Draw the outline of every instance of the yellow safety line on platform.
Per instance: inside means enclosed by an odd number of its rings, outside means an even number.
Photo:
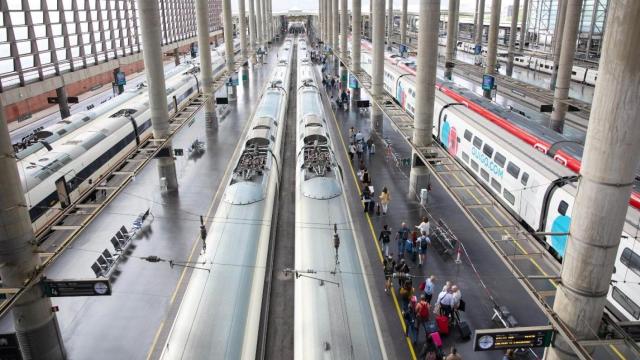
[[[378,244],[377,237],[373,226],[369,214],[365,214],[372,236],[373,241],[378,255],[379,260],[382,264],[383,260],[382,252]],[[403,331],[407,334],[406,325],[395,293],[392,289],[391,294],[397,314],[400,320]],[[332,108],[331,109],[331,114],[337,129],[340,134],[339,138],[346,153],[348,153],[348,149],[344,140],[343,135]],[[417,360],[416,353],[410,338],[405,336],[412,360]],[[349,161],[349,165],[354,182],[357,190],[360,191],[360,186],[351,160]]]

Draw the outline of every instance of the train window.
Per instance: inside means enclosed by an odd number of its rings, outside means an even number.
[[[626,266],[637,275],[640,275],[640,255],[639,255],[629,248],[625,248],[622,253],[620,257],[620,262]]]
[[[529,178],[529,174],[527,172],[523,172],[523,174],[521,180],[522,185],[526,186]]]
[[[615,301],[619,304],[629,313],[637,320],[640,319],[640,307],[629,297],[625,294],[618,288],[614,286],[612,289],[612,296]]]
[[[506,157],[500,153],[496,151],[495,155],[494,162],[501,167],[503,167],[506,162]]]
[[[470,164],[473,170],[477,172],[479,168],[478,164],[473,160],[472,161],[471,159]]]
[[[466,163],[469,161],[469,155],[465,152],[463,151],[461,152],[463,161]]]
[[[507,166],[507,171],[510,175],[516,179],[518,179],[520,168],[511,162],[509,162]]]
[[[490,146],[487,144],[485,144],[483,148],[483,152],[487,157],[492,158],[493,153],[494,149]]]
[[[558,213],[559,213],[565,217],[568,209],[568,203],[564,201],[560,201],[558,208]]]
[[[473,140],[473,144],[476,148],[481,149],[483,143],[481,139],[479,139],[476,135]]]
[[[501,184],[494,178],[492,178],[491,181],[491,185],[499,194],[501,191]]]
[[[513,205],[515,204],[515,196],[505,188],[504,190],[503,188],[503,193],[504,197],[507,201]]]
[[[483,169],[480,169],[480,173],[482,178],[486,181],[489,182],[489,175],[487,171]]]
[[[572,75],[576,75],[576,71],[572,71]]]
[[[465,130],[464,133],[464,137],[467,141],[471,142],[472,138],[472,134],[469,130]]]

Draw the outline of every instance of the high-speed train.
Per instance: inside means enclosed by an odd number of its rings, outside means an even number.
[[[52,150],[37,156],[30,156],[18,162],[18,167],[33,227],[36,233],[42,228],[63,209],[77,199],[91,186],[90,182],[97,182],[120,161],[151,135],[151,114],[147,96],[139,96],[123,104],[124,108],[106,113],[55,143]],[[166,90],[169,116],[197,93],[197,82],[193,75],[186,73],[181,76],[167,81]]]
[[[554,66],[553,60],[545,59],[533,56],[523,55],[519,56],[514,56],[514,65],[549,74],[552,74],[555,64]],[[572,72],[571,79],[574,81],[594,86],[597,80],[598,70],[575,65],[572,68]],[[456,46],[458,50],[473,54],[475,53],[475,44],[470,42],[458,41]],[[504,50],[498,49],[497,54],[498,60],[506,63],[508,60],[508,52]],[[439,45],[446,46],[446,37],[439,37]],[[481,54],[486,56],[487,51],[484,47]]]
[[[530,121],[526,117],[504,108],[473,92],[450,81],[438,78],[436,85],[439,91],[450,97],[453,103],[461,103],[478,114],[481,118],[492,122],[535,149],[551,157],[559,163],[577,173],[580,171],[583,146],[554,131]],[[384,89],[398,101],[412,116],[415,110],[415,88],[403,82],[405,76],[416,75],[415,63],[398,57],[393,57],[388,53],[384,53],[388,63],[385,67],[393,66],[399,75],[395,76],[385,71],[385,78]],[[635,208],[640,210],[640,169],[638,169],[629,203]],[[362,67],[370,73],[372,60],[370,53],[362,51]],[[371,49],[371,44],[363,40],[362,44],[365,49]],[[442,107],[437,107],[436,114]]]
[[[48,151],[52,144],[107,112],[117,112],[122,108],[126,108],[126,102],[137,96],[142,95],[147,96],[146,88],[144,84],[140,84],[134,89],[128,89],[118,96],[111,98],[105,102],[85,111],[75,113],[70,116],[42,129],[34,134],[37,141],[31,143],[16,153],[16,157],[21,160],[37,152],[40,154]],[[225,54],[224,46],[222,45],[212,50],[212,63],[213,73],[219,71],[225,63],[224,52]],[[176,76],[180,77],[183,73],[192,67],[189,61],[176,66],[164,72],[167,83]],[[240,52],[240,45],[238,39],[234,43],[234,52]]]
[[[445,105],[458,101],[446,92],[436,91],[433,133],[450,153],[510,212],[525,225],[534,231],[561,234],[569,232],[572,208],[577,190],[575,181],[576,173],[539,151],[531,151],[529,147],[523,147],[518,138],[496,123],[484,119],[469,108],[462,106],[452,106],[442,110],[442,118],[437,117]],[[640,281],[640,242],[636,241],[640,220],[640,211],[629,205],[608,298],[616,316],[629,320],[640,320],[640,289],[637,285]],[[388,62],[384,69],[384,87],[404,108],[411,116],[415,107],[415,76]],[[560,258],[565,254],[567,235],[549,235],[543,239],[549,249]],[[370,54],[362,53],[362,66],[365,71],[371,72]]]
[[[300,39],[298,46],[296,140],[297,161],[296,172],[296,186],[295,269],[311,269],[316,272],[315,277],[324,279],[324,283],[315,278],[301,277],[295,280],[294,327],[294,359],[384,359],[376,316],[366,300],[370,286],[365,278],[357,243],[354,236],[345,196],[341,172],[336,160],[319,90],[307,52],[306,40]],[[339,236],[339,249],[334,248],[334,236]],[[336,253],[339,261],[336,265]]]
[[[256,359],[256,353],[268,250],[275,219],[274,212],[275,202],[278,195],[282,165],[282,148],[287,109],[288,92],[293,45],[293,39],[286,39],[279,52],[279,61],[268,80],[258,105],[250,121],[250,128],[243,142],[243,147],[206,237],[206,249],[197,260],[205,263],[210,271],[198,270],[193,272],[162,354],[162,359]]]
[[[76,129],[71,129],[60,139],[18,161],[18,167],[34,230],[37,233],[71,203],[80,197],[92,186],[89,182],[95,183],[107,173],[120,161],[151,135],[151,125],[149,105],[147,92],[145,91],[121,103],[118,96],[103,105],[110,106],[115,101],[116,106],[91,120],[86,118],[80,119],[84,124]],[[191,64],[175,67],[182,71],[166,80],[166,88],[169,117],[198,93],[199,69]],[[220,69],[214,65],[214,72]]]

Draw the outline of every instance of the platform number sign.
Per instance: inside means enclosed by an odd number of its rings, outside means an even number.
[[[544,347],[550,346],[552,342],[554,331],[552,326],[538,326],[534,327],[526,327],[495,329],[480,329],[475,332],[474,341],[474,351],[480,351],[499,350]]]
[[[489,91],[493,89],[495,84],[495,79],[493,76],[484,74],[486,75],[483,75],[482,88],[484,90],[485,90]]]

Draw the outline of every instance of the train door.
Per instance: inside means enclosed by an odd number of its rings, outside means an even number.
[[[55,182],[56,189],[60,205],[63,209],[69,206],[71,202],[71,200],[69,194],[69,189],[67,183],[65,179],[65,176],[63,176],[58,179]]]

